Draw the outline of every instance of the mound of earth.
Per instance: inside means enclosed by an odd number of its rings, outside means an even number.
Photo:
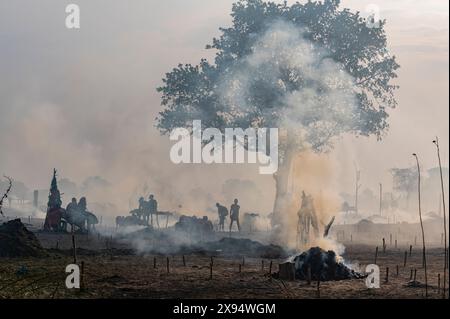
[[[221,240],[206,243],[201,246],[205,250],[217,253],[218,252],[225,255],[243,255],[251,257],[259,257],[271,259],[281,258],[286,256],[284,249],[279,246],[270,244],[271,245],[264,245],[258,242],[243,238],[222,238]]]
[[[26,228],[19,218],[0,225],[0,257],[38,257],[47,256],[46,252],[35,235]]]
[[[337,256],[335,252],[330,250],[326,251],[318,247],[314,247],[294,258],[295,268],[295,279],[307,280],[310,271],[312,281],[313,280],[328,281],[358,278],[364,278],[364,275],[358,273],[346,266],[341,259]]]

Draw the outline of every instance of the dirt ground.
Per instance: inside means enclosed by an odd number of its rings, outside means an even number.
[[[65,285],[65,267],[73,262],[70,235],[37,234],[37,235],[43,246],[48,249],[49,256],[44,258],[28,258],[24,259],[4,258],[0,259],[0,298],[258,298],[293,299],[317,298],[425,298],[425,287],[405,287],[410,280],[411,270],[417,269],[417,280],[423,283],[424,279],[420,247],[415,245],[410,258],[409,247],[388,248],[385,253],[380,249],[377,262],[381,272],[380,278],[381,284],[380,289],[367,289],[364,278],[334,282],[320,282],[320,296],[315,282],[309,285],[305,282],[276,280],[269,275],[269,266],[272,261],[272,272],[278,271],[278,264],[283,260],[271,260],[256,258],[221,256],[213,256],[212,278],[210,266],[212,256],[200,255],[185,255],[185,266],[182,255],[137,255],[126,245],[104,237],[77,235],[77,264],[84,263],[84,289],[67,289]],[[438,247],[428,249],[427,254],[429,298],[441,298],[442,294],[438,294],[438,273],[443,279],[443,249]],[[356,264],[363,270],[367,264],[374,264],[375,246],[347,243],[344,257],[347,263]],[[403,267],[405,250],[407,252],[407,266]],[[389,281],[385,280],[387,267],[389,267]]]

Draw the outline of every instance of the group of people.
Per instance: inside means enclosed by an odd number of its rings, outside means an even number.
[[[153,194],[149,196],[149,200],[145,201],[144,197],[140,197],[139,200],[139,207],[137,211],[136,209],[136,217],[140,220],[141,220],[145,221],[147,225],[149,224],[153,225],[153,215],[158,213],[157,212],[157,206],[158,204]]]
[[[236,222],[238,229],[239,232],[241,229],[239,221],[239,216],[240,206],[238,203],[238,199],[234,199],[234,203],[230,206],[230,210],[228,211],[227,207],[224,206],[219,203],[215,203],[218,210],[219,220],[219,231],[224,231],[225,225],[225,220],[229,213],[230,211],[230,221],[229,230],[231,233],[232,227],[234,222]]]
[[[94,230],[95,225],[98,221],[97,217],[91,212],[87,211],[87,202],[85,197],[81,197],[77,204],[77,198],[72,198],[71,202],[67,206],[65,212],[62,217],[64,217],[65,221],[64,228],[66,228],[68,223],[73,226],[77,226],[81,231],[85,231],[85,230],[89,231]]]

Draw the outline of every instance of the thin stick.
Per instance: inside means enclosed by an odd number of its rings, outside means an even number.
[[[156,269],[156,266],[157,262],[156,257],[154,257],[153,262],[153,268]]]
[[[416,159],[418,172],[418,203],[420,222],[422,234],[423,250],[423,264],[425,275],[425,297],[428,297],[428,286],[427,273],[426,252],[425,237],[423,224],[421,208],[421,180],[420,167],[418,158],[417,154],[414,153],[413,155]]]
[[[186,264],[185,257],[183,254],[182,258],[183,262],[183,266],[186,267]]]
[[[441,189],[442,194],[441,195],[443,207],[444,227],[444,265],[443,286],[443,297],[445,300],[446,296],[446,270],[448,267],[448,260],[447,239],[447,227],[446,214],[445,195],[443,178],[441,160],[440,155],[439,140],[437,136],[434,142],[433,140],[433,142],[437,148],[437,152],[440,171]]]
[[[386,267],[386,275],[385,282],[388,283],[389,281],[389,267]]]
[[[317,281],[317,298],[320,298],[320,275]]]

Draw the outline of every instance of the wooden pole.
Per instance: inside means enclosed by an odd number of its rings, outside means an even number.
[[[399,274],[399,267],[400,266],[396,265],[396,275],[398,278]]]
[[[395,239],[395,249],[397,249],[397,245],[398,243],[397,239]]]
[[[416,281],[417,271],[417,269],[414,269],[414,278],[413,276],[414,280],[415,281]]]
[[[261,271],[264,272],[264,260],[262,260],[261,263]]]
[[[413,278],[413,270],[411,267],[410,272],[410,279],[408,280],[412,280]]]
[[[439,140],[437,136],[436,139],[432,142],[436,145],[439,167],[440,171],[441,189],[442,206],[443,210],[444,233],[444,264],[443,287],[443,297],[445,300],[446,296],[446,270],[448,267],[448,261],[447,238],[447,224],[446,215],[445,194],[443,178],[441,160],[440,155]]]
[[[410,245],[409,254],[410,258],[412,255],[412,245]]]
[[[383,245],[383,253],[387,252],[386,251],[386,247],[385,238],[382,239]]]
[[[320,298],[320,275],[317,281],[317,298]]]
[[[378,251],[378,247],[377,245],[375,252],[375,257],[374,264],[377,264]]]
[[[386,267],[386,275],[385,282],[388,283],[389,281],[389,267]]]
[[[240,263],[239,266],[239,271],[237,272],[241,273],[242,269],[242,265]]]
[[[407,251],[405,251],[404,256],[404,267],[406,267],[407,261]]]
[[[153,262],[153,268],[156,269],[156,266],[157,262],[156,257],[154,257]]]
[[[211,256],[210,259],[211,266],[212,265],[214,264],[213,256]]]
[[[423,265],[425,274],[425,297],[428,297],[428,285],[427,274],[426,253],[425,237],[424,230],[422,217],[421,206],[421,180],[420,167],[418,157],[414,152],[413,156],[415,157],[417,163],[418,175],[418,201],[419,215],[422,234],[423,249],[423,253],[422,257],[423,261]]]
[[[183,266],[186,267],[186,264],[185,257],[183,254],[182,258],[183,262]]]

